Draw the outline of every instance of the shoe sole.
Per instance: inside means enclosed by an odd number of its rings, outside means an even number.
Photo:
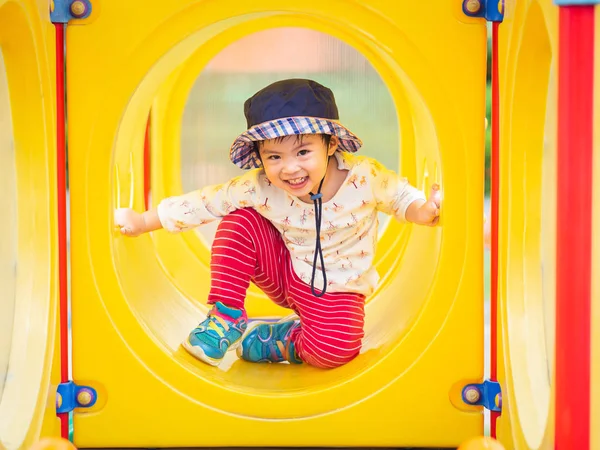
[[[223,358],[219,359],[212,358],[205,354],[202,348],[198,346],[194,346],[190,343],[189,338],[182,343],[182,347],[189,353],[197,359],[212,366],[218,366],[222,362]],[[240,346],[243,336],[233,344],[227,349],[227,352],[235,350]]]

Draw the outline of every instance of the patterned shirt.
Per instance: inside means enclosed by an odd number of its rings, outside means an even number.
[[[336,194],[322,206],[321,243],[327,278],[327,292],[354,292],[370,295],[380,279],[373,265],[378,229],[378,211],[394,216],[404,223],[406,208],[416,199],[425,199],[424,194],[412,186],[407,181],[372,158],[341,152],[334,152],[339,169],[348,171],[346,178]],[[267,178],[263,169],[254,169],[223,184],[209,186],[183,195],[164,199],[158,206],[158,213],[162,226],[170,232],[185,231],[220,218],[239,208],[252,207],[273,224],[281,234],[290,254],[295,272],[304,281],[309,284],[312,276],[316,237],[313,203],[306,203],[285,191],[272,185]],[[321,290],[323,281],[318,261],[314,289]]]

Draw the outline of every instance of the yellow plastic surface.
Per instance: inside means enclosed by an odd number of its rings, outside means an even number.
[[[75,443],[80,447],[125,446],[451,446],[483,431],[481,409],[460,409],[459,386],[482,379],[483,353],[482,273],[483,151],[485,72],[485,22],[463,18],[459,2],[445,1],[431,9],[414,2],[303,1],[282,3],[271,0],[248,1],[146,2],[142,7],[132,2],[95,1],[92,17],[70,27],[68,34],[69,141],[71,173],[74,379],[97,386],[104,398],[96,408],[75,413]],[[253,30],[295,23],[333,34],[358,48],[378,70],[395,100],[404,132],[402,139],[404,173],[425,189],[434,181],[441,182],[444,192],[443,225],[435,229],[391,225],[381,239],[378,262],[384,281],[368,305],[364,353],[349,365],[331,372],[305,366],[253,365],[230,358],[217,369],[198,363],[178,347],[180,342],[206,311],[203,304],[208,287],[207,254],[190,236],[168,236],[165,232],[130,240],[113,234],[111,212],[115,206],[143,207],[141,186],[143,133],[148,111],[155,100],[181,102],[176,85],[190,57],[197,72],[221,47]],[[165,177],[159,189],[171,190],[178,175],[176,160],[163,160],[155,177]],[[176,128],[181,107],[161,116]],[[185,264],[197,257],[193,271]]]
[[[7,88],[8,96],[0,99],[0,185],[2,190],[0,232],[3,241],[0,247],[0,284],[2,291],[0,303],[1,324],[11,324],[11,336],[0,335],[0,360],[7,363],[8,370],[0,398],[0,448],[15,449],[26,448],[36,440],[39,434],[57,435],[59,431],[55,411],[55,394],[59,376],[58,367],[57,312],[56,217],[54,63],[54,27],[48,22],[48,2],[29,0],[20,1],[0,0],[0,47],[3,63],[0,68],[0,84]],[[16,260],[16,265],[7,266]]]
[[[594,126],[594,169],[593,178],[594,182],[593,199],[594,208],[593,213],[592,242],[593,246],[592,259],[592,291],[591,296],[592,302],[591,355],[591,378],[592,382],[590,403],[591,407],[591,418],[590,427],[591,433],[590,448],[595,449],[600,448],[600,387],[595,380],[600,380],[600,233],[600,229],[600,127]],[[600,119],[600,7],[596,6],[595,11],[595,23],[596,29],[594,46],[595,52],[594,75],[594,123],[597,124]]]
[[[557,31],[558,9],[549,1],[526,0],[507,4],[505,21],[499,27],[501,153],[499,247],[499,344],[498,371],[503,393],[502,415],[498,420],[498,436],[507,448],[524,449],[552,448],[554,432],[554,396],[552,391],[554,348],[556,201],[556,111]]]

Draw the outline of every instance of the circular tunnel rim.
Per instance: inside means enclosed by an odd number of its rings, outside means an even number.
[[[367,376],[369,372],[373,372],[371,369],[376,365],[385,365],[390,364],[391,358],[383,358],[374,365],[370,366],[364,371],[358,374],[362,376]],[[425,297],[428,299],[433,295],[431,291],[435,291],[436,284],[434,282],[434,287],[426,289],[427,294]],[[142,118],[137,118],[136,123],[137,129],[139,130],[143,129],[143,122]],[[437,319],[442,327],[445,320],[445,315],[443,316],[435,316],[439,318]],[[427,300],[424,302],[423,309],[427,309],[430,313],[432,308],[428,308],[430,302]],[[143,336],[141,339],[147,343],[153,340],[149,336]],[[450,310],[454,297],[447,301],[449,302],[448,310]],[[98,273],[96,270],[95,274],[95,278],[98,279]],[[94,253],[93,248],[89,248],[92,255]],[[435,340],[436,333],[430,338]],[[414,363],[419,358],[415,358],[411,361]],[[333,387],[339,389],[340,385],[338,384]],[[390,59],[388,56],[388,69],[390,64]],[[114,257],[115,248],[113,246],[113,259]],[[131,108],[132,104],[130,102],[128,108]],[[397,379],[400,375],[397,376],[392,379]],[[93,246],[91,242],[88,242],[88,244]],[[441,249],[444,246],[440,243]],[[125,299],[126,294],[123,292]],[[411,333],[412,335],[419,333]],[[117,273],[114,275],[118,277]],[[356,378],[354,375],[352,379]],[[461,277],[457,277],[458,280]],[[113,318],[110,320],[114,320],[114,316]],[[414,336],[410,336],[413,338],[414,340]],[[311,394],[315,394],[312,391]],[[394,348],[398,346],[397,344]],[[150,108],[146,109],[146,111]],[[415,232],[413,229],[413,233]],[[458,287],[458,281],[457,284]],[[156,344],[156,342],[153,343]]]

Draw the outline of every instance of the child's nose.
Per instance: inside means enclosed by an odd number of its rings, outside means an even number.
[[[297,163],[297,162],[292,159],[291,160],[285,161],[283,167],[282,171],[286,174],[293,174],[298,172],[299,171],[299,167]]]

